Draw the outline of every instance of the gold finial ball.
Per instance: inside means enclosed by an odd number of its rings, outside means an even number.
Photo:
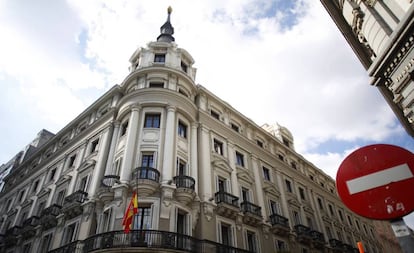
[[[172,10],[172,7],[170,5],[167,10],[168,14],[171,14]]]

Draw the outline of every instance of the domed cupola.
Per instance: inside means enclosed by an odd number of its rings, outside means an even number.
[[[160,42],[171,42],[175,41],[175,39],[172,35],[174,34],[174,29],[170,21],[170,17],[172,10],[171,6],[169,6],[167,10],[168,13],[167,20],[160,28],[160,30],[161,34],[157,37],[157,41]]]

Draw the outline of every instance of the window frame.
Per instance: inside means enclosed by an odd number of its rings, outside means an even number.
[[[159,129],[161,124],[161,114],[159,113],[145,113],[144,122],[144,128],[146,128]]]

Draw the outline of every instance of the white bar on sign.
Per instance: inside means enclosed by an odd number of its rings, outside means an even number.
[[[392,182],[396,182],[408,179],[413,178],[413,175],[408,165],[406,164],[395,166],[381,171],[370,174],[357,178],[347,181],[346,182],[350,195],[357,193],[368,190],[378,187],[386,185]]]

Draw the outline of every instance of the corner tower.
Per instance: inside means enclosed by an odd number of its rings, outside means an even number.
[[[169,6],[167,14],[168,14],[166,22],[160,28],[160,34],[155,41],[148,43],[146,47],[138,48],[129,59],[130,63],[130,75],[124,81],[122,86],[125,86],[127,92],[137,89],[149,87],[154,88],[166,88],[171,90],[175,90],[189,98],[194,99],[196,91],[195,80],[197,70],[193,67],[194,61],[193,57],[184,49],[178,47],[173,36],[174,32],[174,28],[170,22],[171,18],[172,8]]]

